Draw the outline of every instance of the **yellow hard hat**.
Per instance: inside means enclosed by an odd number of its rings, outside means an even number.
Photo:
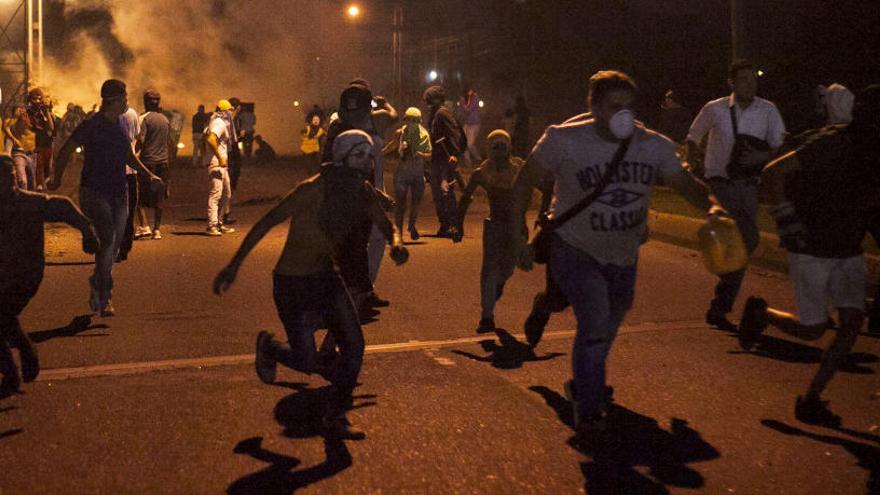
[[[222,99],[217,102],[217,106],[218,110],[223,111],[227,111],[233,108],[232,104],[227,100],[226,99]]]
[[[414,107],[410,107],[406,109],[405,113],[405,117],[408,118],[412,118],[421,119],[422,115],[420,110],[418,108]]]

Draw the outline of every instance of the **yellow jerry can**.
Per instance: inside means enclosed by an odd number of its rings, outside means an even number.
[[[724,274],[737,271],[745,267],[748,258],[744,242],[734,220],[726,217],[711,216],[707,222],[698,230],[698,240],[706,268],[714,274]]]

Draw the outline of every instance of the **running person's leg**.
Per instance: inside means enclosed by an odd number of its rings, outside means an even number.
[[[396,204],[395,211],[395,224],[398,230],[402,232],[403,226],[403,220],[405,216],[407,203],[406,205],[408,187],[408,183],[404,178],[396,177],[394,181],[394,196]]]
[[[506,226],[499,222],[486,218],[483,223],[482,248],[482,260],[480,276],[481,310],[481,319],[477,328],[478,333],[493,332],[495,328],[494,315],[494,309],[505,280],[502,273],[504,250],[509,244],[509,237],[505,236]]]
[[[425,190],[425,182],[424,177],[417,177],[410,182],[409,186],[411,193],[411,201],[409,215],[408,230],[412,239],[416,240],[420,237],[416,228],[416,223],[418,216],[420,204]]]
[[[532,308],[529,315],[524,323],[524,331],[528,342],[530,346],[534,347],[540,342],[551,314],[565,310],[569,305],[568,301],[558,284],[553,278],[548,266],[545,271],[545,287],[543,291],[538,293],[535,297],[532,304]]]
[[[12,156],[14,164],[15,178],[17,187],[21,190],[29,190],[29,182],[32,182],[28,173],[28,156],[23,153],[16,153]]]

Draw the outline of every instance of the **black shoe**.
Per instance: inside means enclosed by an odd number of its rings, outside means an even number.
[[[115,260],[116,263],[120,263],[127,260],[128,256],[128,252],[122,251],[120,251],[117,255],[116,259]]]
[[[20,351],[21,371],[21,377],[24,382],[27,383],[33,382],[39,374],[40,368],[37,352],[33,344],[28,341],[18,350]]]
[[[496,328],[495,323],[493,318],[482,318],[479,323],[475,333],[482,334],[494,332]]]
[[[533,303],[532,309],[524,324],[525,335],[528,343],[531,347],[536,347],[540,341],[544,332],[546,326],[550,318],[550,313],[537,311],[538,300],[542,295],[537,295]]]
[[[737,326],[731,322],[726,317],[726,315],[717,313],[710,309],[706,314],[705,319],[706,323],[710,326],[715,327],[721,330],[729,332],[737,332]]]
[[[436,237],[441,238],[451,238],[451,236],[449,227],[440,227],[436,233]]]
[[[277,368],[277,364],[275,360],[271,355],[269,346],[274,335],[266,331],[262,331],[257,335],[256,346],[255,368],[257,375],[262,382],[266,384],[272,384],[275,380]]]
[[[364,302],[365,305],[373,308],[378,307],[386,307],[390,305],[390,301],[381,298],[373,291],[371,291],[366,298]]]
[[[368,306],[363,306],[359,312],[359,316],[361,323],[365,323],[371,321],[381,313],[377,310]]]
[[[322,420],[323,431],[325,438],[333,440],[364,440],[366,436],[364,432],[353,429],[352,425],[344,415],[327,415]]]
[[[237,223],[237,219],[233,217],[230,215],[224,215],[223,219],[222,224],[227,225],[231,225]]]
[[[761,298],[755,297],[750,297],[747,301],[740,323],[738,339],[741,347],[745,350],[751,350],[754,346],[767,326],[767,302]]]
[[[412,240],[415,241],[419,239],[420,235],[418,231],[415,227],[410,227],[409,229],[409,233]]]
[[[804,423],[820,426],[824,426],[832,428],[839,428],[842,422],[840,416],[833,413],[828,409],[828,401],[806,398],[799,396],[796,401],[795,415],[798,420]]]

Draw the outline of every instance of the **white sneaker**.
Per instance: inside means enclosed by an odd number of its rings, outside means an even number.
[[[152,239],[155,240],[160,240],[163,238],[159,229],[155,229],[152,233]]]
[[[148,227],[138,227],[135,232],[134,238],[136,239],[140,239],[151,236],[152,234],[151,229]]]
[[[236,230],[233,228],[225,226],[226,225],[221,225],[219,228],[220,231],[225,234],[228,233],[234,233]]]
[[[222,236],[223,234],[219,228],[215,227],[209,227],[207,230],[207,235],[210,236]]]

